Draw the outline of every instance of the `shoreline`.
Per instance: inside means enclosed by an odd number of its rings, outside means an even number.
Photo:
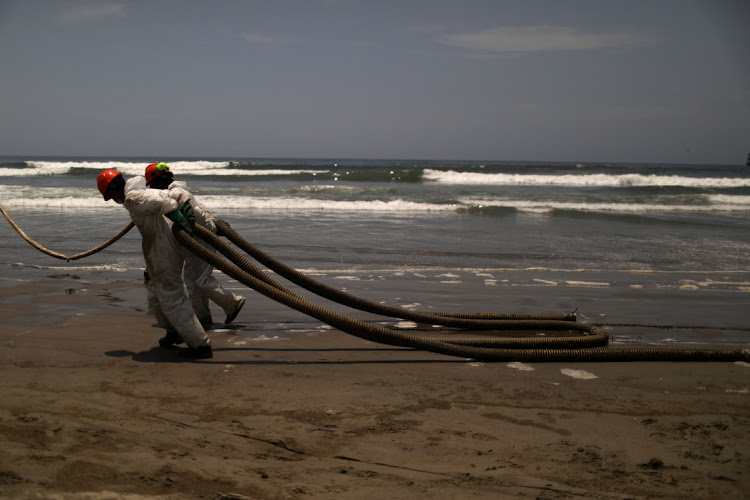
[[[3,498],[324,498],[344,494],[369,498],[462,497],[493,498],[593,496],[599,498],[746,498],[750,493],[750,364],[741,362],[557,363],[485,363],[372,343],[340,332],[251,296],[235,325],[215,325],[211,333],[215,358],[188,363],[156,343],[162,332],[146,309],[143,282],[122,280],[86,284],[85,292],[61,293],[71,282],[46,278],[38,282],[0,288],[0,438],[4,452],[0,460],[1,489]]]

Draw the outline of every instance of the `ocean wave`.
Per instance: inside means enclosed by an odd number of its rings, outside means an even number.
[[[69,197],[51,198],[32,197],[24,198],[3,199],[2,203],[5,208],[22,208],[45,209],[80,209],[84,208],[93,209],[99,209],[118,206],[112,202],[107,203],[103,201],[101,196],[93,197],[81,198]]]
[[[458,208],[455,204],[440,204],[409,201],[400,199],[394,200],[379,200],[357,201],[314,199],[282,197],[231,196],[212,195],[200,196],[200,201],[207,205],[212,211],[223,210],[244,210],[308,212],[313,211],[348,212],[421,212],[454,211]],[[7,208],[64,209],[92,208],[97,209],[118,206],[111,202],[104,202],[100,196],[64,196],[56,197],[46,196],[52,189],[38,191],[33,197],[2,197],[2,204]]]
[[[229,162],[199,161],[176,161],[169,163],[171,172],[180,177],[233,177],[239,179],[253,180],[259,178],[280,178],[284,180],[321,180],[361,182],[398,182],[413,183],[422,181],[422,169],[418,168],[410,170],[394,169],[344,168],[335,164],[326,169],[320,166],[256,164]],[[96,176],[101,170],[110,169],[116,170],[127,176],[144,175],[146,162],[107,161],[103,162],[75,161],[29,161],[21,163],[6,164],[0,167],[0,177],[59,176]]]
[[[143,266],[138,264],[134,265],[120,262],[113,264],[83,265],[79,261],[72,265],[61,264],[59,265],[51,264],[43,265],[35,264],[15,263],[10,265],[18,267],[26,267],[49,271],[54,271],[58,272],[67,271],[74,271],[78,272],[87,271],[103,271],[124,272],[134,270],[139,270],[143,268]]]
[[[717,204],[739,205],[743,205],[750,208],[750,196],[730,195],[709,195],[708,198],[712,203]]]
[[[328,162],[305,163],[297,161],[255,162],[200,160],[177,160],[169,162],[171,169],[178,178],[197,177],[231,178],[235,181],[275,180],[326,181],[361,183],[421,183],[437,185],[545,187],[640,188],[729,189],[750,187],[750,178],[745,171],[708,169],[700,170],[685,168],[678,174],[634,173],[625,170],[592,172],[591,168],[553,173],[548,169],[541,173],[538,167],[530,167],[536,171],[520,171],[518,165],[492,167],[491,171],[476,171],[486,167],[468,164],[434,169],[430,163],[417,164],[407,167],[395,163],[350,165]],[[59,176],[94,176],[100,171],[106,169],[118,170],[127,176],[143,175],[147,161],[143,160],[66,161],[60,160],[30,160],[23,162],[17,161],[0,165],[0,177]],[[652,169],[646,164],[643,169]]]
[[[235,195],[205,195],[198,198],[213,210],[243,210],[309,212],[315,211],[332,212],[446,212],[491,213],[502,214],[509,210],[526,213],[550,213],[560,211],[610,213],[675,213],[750,212],[750,196],[739,196],[719,195],[708,197],[708,202],[700,204],[667,203],[589,202],[571,202],[551,200],[522,200],[465,198],[443,203],[420,202],[401,199],[389,200],[338,200],[280,196],[274,197]],[[72,193],[67,190],[53,188],[27,189],[13,193],[8,189],[0,189],[0,197],[5,208],[64,209],[104,209],[117,207],[113,202],[106,203],[97,195],[81,190]]]
[[[704,188],[719,188],[750,187],[750,178],[726,178],[693,177],[633,174],[589,174],[577,175],[573,174],[555,175],[488,173],[449,171],[442,171],[428,169],[424,171],[424,180],[441,184],[470,185],[539,186],[598,187],[643,187],[654,186],[661,187],[670,186]]]
[[[566,202],[546,200],[509,200],[464,198],[459,200],[462,205],[475,209],[490,208],[497,208],[514,209],[520,212],[537,213],[548,213],[556,211],[605,212],[629,213],[682,212],[688,213],[725,212],[739,212],[750,211],[750,196],[738,196],[718,195],[708,198],[714,200],[710,203],[702,204],[665,204],[643,203],[602,203],[580,202]]]
[[[233,196],[215,196],[209,195],[201,197],[201,201],[213,210],[220,209],[280,210],[308,212],[313,211],[359,212],[363,211],[376,212],[419,212],[442,211],[454,211],[458,207],[454,204],[439,204],[409,201],[401,199],[387,201],[383,200],[355,201],[295,198],[289,197],[272,197],[268,198]]]
[[[144,162],[107,161],[103,162],[75,161],[27,161],[22,163],[15,163],[8,167],[0,168],[0,177],[36,176],[88,175],[107,169],[114,169],[128,176],[143,175],[148,164]],[[227,162],[204,161],[177,161],[169,163],[170,169],[177,175],[183,175],[198,176],[202,175],[221,176],[284,176],[306,174],[313,175],[326,173],[330,171],[323,169],[277,168],[257,168],[253,169],[241,168],[231,168]]]

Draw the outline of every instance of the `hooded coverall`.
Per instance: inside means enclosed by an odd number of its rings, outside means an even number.
[[[151,277],[148,290],[148,300],[153,309],[159,326],[170,331],[177,331],[190,348],[194,348],[203,345],[210,345],[209,339],[194,312],[182,276],[184,259],[182,248],[172,234],[172,223],[163,215],[177,209],[177,202],[169,197],[166,192],[146,188],[145,177],[137,176],[127,180],[125,187],[125,199],[123,204],[142,236],[142,251]]]
[[[212,275],[213,266],[186,249],[183,249],[183,255],[185,260],[184,273],[185,282],[188,288],[194,311],[202,324],[211,324],[212,320],[209,304],[209,299],[222,308],[227,316],[236,311],[243,301],[243,297],[224,289],[216,278]],[[167,192],[169,197],[177,202],[177,206],[182,207],[186,201],[191,204],[196,222],[215,234],[217,230],[213,217],[209,210],[188,191],[186,183],[181,181],[173,181],[169,186]],[[213,247],[199,240],[208,249],[214,251]]]

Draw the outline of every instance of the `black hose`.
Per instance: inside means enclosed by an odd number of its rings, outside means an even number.
[[[425,323],[465,329],[482,330],[525,330],[546,328],[551,329],[568,329],[579,330],[579,326],[575,322],[559,320],[559,316],[554,316],[552,320],[529,319],[525,316],[515,316],[510,315],[510,319],[477,319],[473,317],[465,318],[452,315],[442,315],[409,311],[379,304],[355,296],[328,286],[311,279],[317,287],[311,287],[313,292],[323,291],[319,295],[350,307],[386,316],[412,320]],[[241,268],[274,287],[283,289],[284,288],[250,263],[250,267],[246,267],[243,263],[247,260],[232,247],[211,232],[200,226],[196,226],[196,235],[216,248]],[[291,274],[300,281],[305,281],[305,275],[283,265],[287,274]],[[606,344],[606,340],[591,335],[587,340],[593,345],[601,345]],[[241,237],[237,239],[244,241]]]
[[[606,334],[597,326],[563,321],[542,321],[549,329],[588,334],[582,337],[568,337],[494,338],[484,337],[477,339],[462,337],[422,337],[401,331],[391,330],[359,321],[319,307],[294,294],[289,293],[258,278],[222,258],[196,241],[176,224],[173,229],[176,238],[187,249],[231,277],[270,298],[352,335],[374,342],[485,361],[523,361],[528,362],[561,361],[726,361],[749,360],[750,354],[746,350],[662,349],[616,349],[606,348],[580,349],[588,338],[608,340]],[[523,327],[525,323],[535,322],[518,320],[504,323],[510,327]],[[202,233],[200,226],[196,226],[200,238],[208,237]]]
[[[556,315],[530,315],[495,313],[428,313],[406,310],[378,303],[346,292],[316,280],[288,266],[249,243],[223,220],[215,220],[220,235],[226,236],[229,240],[257,260],[281,276],[298,285],[310,291],[328,299],[355,309],[391,317],[406,319],[420,323],[441,325],[461,328],[492,329],[497,327],[496,320],[504,321],[509,320],[536,320],[575,321],[575,313]]]
[[[536,347],[541,348],[545,346],[579,348],[606,345],[608,338],[603,331],[592,334],[588,326],[568,321],[554,320],[462,320],[437,316],[433,317],[425,315],[422,319],[426,318],[436,322],[449,323],[453,326],[472,327],[485,330],[471,332],[481,337],[438,337],[444,330],[430,328],[430,338],[456,344],[489,347],[500,344],[508,348]],[[204,241],[210,244],[237,266],[240,270],[290,296],[303,300],[299,295],[283,286],[267,275],[230,245],[214,234],[201,226],[196,226],[196,234]],[[569,330],[581,332],[584,336],[580,336],[520,338],[504,337],[500,340],[496,338],[488,338],[488,336],[498,334],[485,331],[490,329],[511,331],[518,330]],[[408,331],[417,331],[415,328]]]

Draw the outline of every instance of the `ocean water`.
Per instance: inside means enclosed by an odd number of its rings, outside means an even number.
[[[700,337],[702,341],[744,343],[750,299],[750,167],[725,165],[591,164],[562,163],[323,159],[121,158],[64,158],[0,157],[0,203],[26,233],[47,248],[69,256],[95,246],[115,234],[130,221],[124,208],[103,201],[96,187],[96,174],[109,167],[129,176],[142,175],[147,163],[167,160],[174,174],[220,218],[228,222],[251,242],[290,265],[354,292],[411,307],[451,310],[553,313],[577,309],[582,320],[618,323],[693,325],[711,327],[680,332],[679,342]],[[5,221],[0,228],[0,286],[9,286],[51,275],[73,273],[85,280],[138,279],[144,266],[136,230],[98,255],[74,262],[58,261],[31,248]],[[229,287],[242,287],[222,275]]]

